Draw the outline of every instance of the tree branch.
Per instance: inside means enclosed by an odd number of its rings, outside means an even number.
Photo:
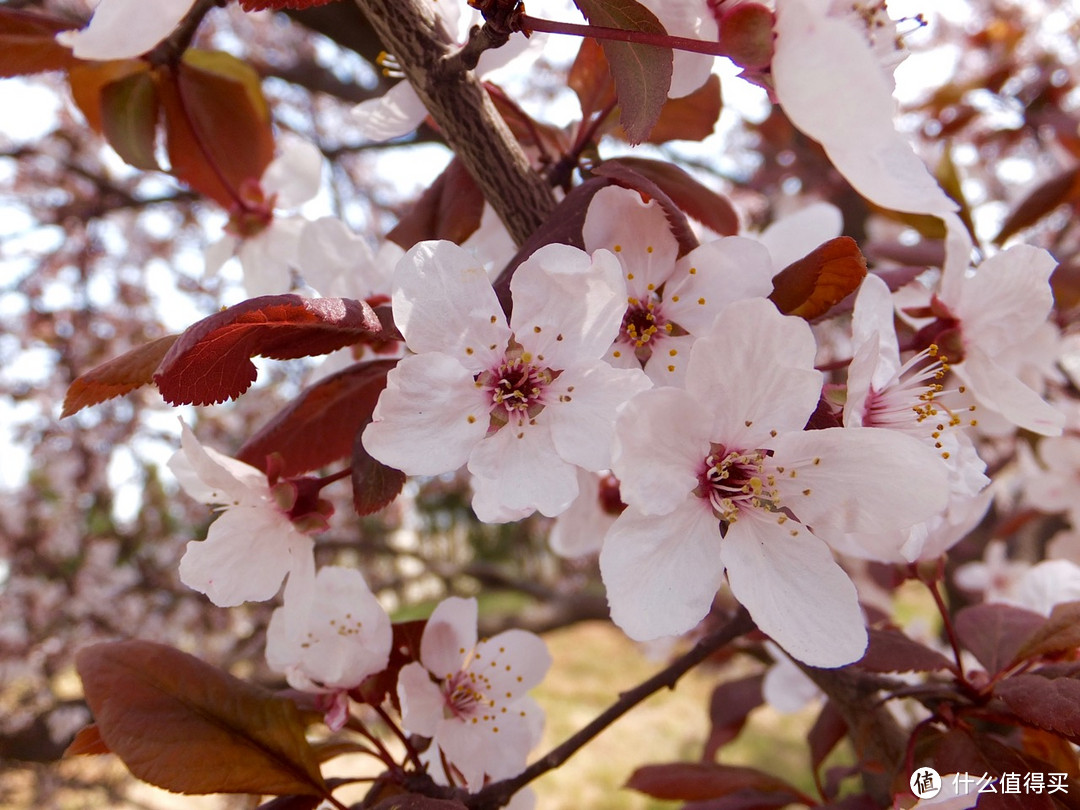
[[[464,164],[516,242],[520,244],[537,229],[554,207],[554,198],[548,185],[531,167],[528,159],[499,115],[483,87],[473,73],[453,64],[453,55],[458,49],[431,6],[419,0],[356,0],[386,46],[394,56],[451,147]]]

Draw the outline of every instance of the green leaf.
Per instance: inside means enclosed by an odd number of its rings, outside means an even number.
[[[146,170],[160,170],[155,154],[155,136],[159,107],[156,83],[147,71],[139,71],[126,76],[103,87],[101,93],[101,105],[102,125],[106,138],[123,160],[134,167]]]
[[[168,646],[139,640],[96,644],[78,651],[76,665],[102,741],[139,779],[170,791],[189,794],[229,793],[326,796],[329,792],[320,773],[317,757],[306,739],[297,706]]]
[[[600,40],[615,84],[616,95],[620,105],[620,123],[630,143],[639,143],[645,140],[660,117],[671,83],[673,57],[671,48],[606,40]],[[666,31],[655,15],[635,0],[575,0],[575,4],[592,25],[603,27],[665,35]]]

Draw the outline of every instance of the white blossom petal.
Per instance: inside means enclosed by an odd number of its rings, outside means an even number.
[[[134,58],[152,49],[170,34],[193,6],[195,0],[101,0],[94,12],[88,27],[79,31],[64,31],[57,35],[57,41],[72,49],[75,57],[88,60],[108,60]]]
[[[342,221],[336,217],[326,216],[306,224],[300,236],[297,267],[306,282],[322,296],[364,299],[377,292],[388,293],[390,289],[390,273],[380,273],[376,267],[374,257],[366,241],[357,235]]]
[[[1065,423],[1065,415],[1054,407],[1015,376],[1002,368],[975,346],[967,346],[965,360],[961,363],[952,366],[952,370],[967,383],[972,394],[980,404],[1002,415],[1013,424],[1045,436],[1060,436]]]
[[[606,537],[600,557],[600,567],[613,620],[629,637],[640,641],[681,634],[693,628],[709,611],[713,599],[723,580],[718,523],[705,501],[689,497],[682,506],[665,515],[654,516],[644,515],[629,507],[620,515]]]
[[[380,97],[361,102],[350,112],[360,137],[372,141],[379,142],[405,136],[417,129],[427,116],[427,109],[407,80],[401,80]]]
[[[477,644],[477,628],[478,606],[476,600],[457,597],[450,597],[439,603],[429,618],[421,639],[420,660],[425,668],[440,678],[448,677],[446,673],[456,673],[464,667],[468,657]]]
[[[855,587],[847,575],[834,560],[827,546],[803,527],[794,538],[789,532],[790,522],[783,525],[764,513],[747,512],[730,526],[720,548],[732,593],[747,609],[759,628],[797,659],[812,666],[837,667],[854,662],[864,655],[868,639]]]
[[[294,209],[316,196],[322,182],[322,170],[325,160],[321,151],[313,143],[297,138],[289,138],[284,141],[279,155],[270,162],[262,175],[261,182],[264,192],[268,195],[276,195],[275,207],[281,209]]]
[[[764,229],[756,238],[768,249],[773,265],[774,273],[784,269],[797,260],[802,258],[826,241],[841,235],[843,226],[843,215],[837,207],[828,202],[815,202],[795,212],[779,218]]]
[[[412,475],[435,475],[453,471],[465,464],[474,448],[485,436],[489,425],[490,399],[474,383],[473,374],[452,357],[435,351],[404,358],[388,373],[386,385],[373,412],[373,420],[364,431],[362,439],[365,448],[375,459]]]
[[[427,669],[419,663],[410,663],[401,669],[398,677],[397,692],[401,705],[403,727],[408,731],[427,737],[434,737],[441,721],[445,703],[442,693],[437,684],[433,682]]]

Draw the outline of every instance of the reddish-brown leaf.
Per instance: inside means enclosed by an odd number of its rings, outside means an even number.
[[[706,742],[703,759],[710,761],[715,760],[718,751],[737,736],[745,724],[749,713],[763,703],[762,683],[765,676],[759,674],[736,680],[725,682],[716,687],[711,695],[709,712],[710,726],[709,736]]]
[[[646,139],[659,117],[666,101],[671,82],[673,57],[671,49],[609,40],[604,40],[601,44],[613,79],[620,109],[620,123],[630,143],[639,143]],[[577,6],[591,24],[604,27],[664,34],[665,30],[655,15],[635,0],[574,0]]]
[[[697,90],[685,96],[667,101],[656,124],[646,139],[648,143],[661,144],[675,140],[701,141],[711,135],[719,118],[722,106],[720,78],[715,74],[711,74],[704,84]]]
[[[625,786],[656,798],[667,800],[698,801],[720,798],[741,791],[751,791],[775,794],[792,802],[800,800],[801,794],[797,789],[783,780],[754,768],[723,765],[715,763],[680,763],[646,765],[635,770]]]
[[[139,640],[97,644],[80,650],[75,659],[85,695],[105,743],[138,778],[171,791],[190,794],[227,793],[326,795],[327,791],[295,705],[168,646]]]
[[[56,33],[77,27],[70,22],[35,13],[9,8],[0,8],[0,77],[4,78],[47,71],[68,69],[75,61],[71,50],[54,41]]]
[[[267,455],[279,453],[283,462],[282,476],[295,476],[321,467],[352,455],[355,436],[369,419],[386,380],[386,373],[396,364],[396,360],[388,359],[358,363],[320,380],[310,386],[244,443],[237,454],[238,459],[265,471]]]
[[[381,332],[381,322],[366,302],[337,298],[305,298],[298,295],[287,294],[254,298],[220,311],[189,327],[169,350],[154,375],[154,380],[166,401],[172,404],[212,404],[236,397],[245,392],[258,374],[250,358],[259,355],[274,359],[287,359],[324,354],[357,342],[364,336]]]
[[[86,407],[100,403],[121,395],[153,382],[153,374],[179,335],[167,335],[131,350],[77,377],[69,386],[64,400],[61,418],[67,417]]]
[[[245,11],[256,11],[269,9],[273,10],[296,9],[304,9],[328,4],[337,0],[240,0],[240,6]]]
[[[63,756],[77,756],[106,754],[111,752],[101,736],[99,727],[92,723],[78,731],[74,738],[65,751]]]
[[[623,157],[606,161],[594,170],[595,174],[612,177],[622,184],[639,190],[657,199],[664,207],[676,237],[680,239],[680,253],[685,253],[697,245],[696,237],[680,238],[677,229],[679,220],[684,222],[687,215],[721,235],[737,234],[739,228],[737,212],[727,198],[703,185],[682,169],[670,163],[640,158]]]
[[[747,2],[730,7],[719,18],[718,43],[725,53],[735,64],[750,70],[759,70],[765,68],[772,62],[775,15],[771,9],[759,3]]]
[[[1005,702],[1015,715],[1025,722],[1039,728],[1057,733],[1070,739],[1074,743],[1080,741],[1080,681],[1070,678],[1051,679],[1032,674],[1019,674],[1004,679],[995,686],[994,694]]]
[[[455,800],[438,799],[418,794],[400,794],[384,799],[374,806],[371,810],[467,810],[465,805]]]
[[[273,156],[274,145],[269,112],[257,74],[248,65],[226,54],[189,49],[176,69],[163,68],[155,73],[164,115],[166,145],[173,174],[183,182],[227,208],[234,205],[245,182],[257,182]]]
[[[358,431],[355,436],[352,463],[352,477],[354,510],[361,516],[373,514],[393,502],[403,488],[406,478],[404,473],[377,460],[368,453],[362,442],[362,431]]]
[[[615,101],[615,88],[604,52],[598,40],[586,37],[582,39],[580,48],[568,75],[568,84],[578,97],[583,121],[587,121],[594,114],[606,108]]]
[[[985,775],[992,779],[999,779],[1003,773],[1026,773],[1040,771],[1045,773],[1047,769],[1038,762],[1024,756],[1019,752],[1005,745],[989,733],[974,734],[962,728],[949,730],[942,736],[933,753],[933,767],[943,774],[967,774],[977,779]],[[1053,799],[1046,794],[1004,794],[1000,793],[983,793],[978,802],[979,810],[1048,810],[1055,807]],[[971,785],[970,790],[978,790],[978,785]],[[1049,784],[1049,780],[1044,778],[1044,784]]]
[[[866,654],[855,666],[875,672],[927,672],[948,669],[952,666],[950,661],[940,653],[913,640],[897,629],[889,627],[880,629],[874,628],[869,629],[869,644]]]
[[[484,196],[460,159],[455,157],[435,180],[421,195],[412,208],[386,236],[406,250],[422,240],[443,239],[460,244],[479,228],[484,206]]]
[[[774,289],[769,297],[784,314],[801,317],[809,321],[820,317],[858,288],[867,271],[866,261],[854,240],[849,237],[842,236],[827,241],[774,276]]]
[[[1027,639],[1016,654],[1016,661],[1047,655],[1074,650],[1080,647],[1080,601],[1059,603],[1054,607],[1048,620]]]
[[[155,152],[155,142],[159,107],[156,84],[148,71],[137,71],[102,87],[100,99],[103,131],[109,143],[125,162],[137,168],[148,170],[159,170]]]
[[[954,621],[956,632],[961,646],[971,652],[992,676],[1005,669],[1017,660],[1017,654],[1024,645],[1046,622],[1045,617],[1033,612],[1003,604],[986,603],[966,607],[958,612]]]
[[[848,727],[846,722],[832,701],[826,701],[809,732],[807,739],[811,756],[811,766],[815,772],[821,767],[825,760],[835,747],[846,735]]]
[[[1053,176],[1041,183],[1024,197],[1007,216],[994,240],[995,244],[1000,244],[1016,233],[1036,223],[1065,202],[1076,202],[1080,197],[1080,165],[1069,170]]]

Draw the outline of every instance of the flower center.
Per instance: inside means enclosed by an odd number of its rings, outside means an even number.
[[[773,474],[766,471],[767,450],[729,451],[723,447],[714,445],[711,452],[704,460],[698,476],[699,485],[694,493],[708,500],[715,514],[721,522],[722,533],[726,531],[727,526],[735,522],[741,510],[752,508],[776,512],[781,511],[779,494]]]
[[[520,424],[525,421],[533,419],[544,409],[546,387],[558,376],[558,372],[535,364],[531,354],[522,350],[519,344],[512,340],[501,363],[477,376],[476,384],[486,390],[491,398],[491,428],[496,430],[513,420]]]
[[[668,319],[663,312],[663,302],[657,292],[650,292],[647,299],[632,297],[628,298],[628,306],[623,318],[617,342],[632,349],[639,361],[643,364],[649,360],[659,341],[666,337],[687,334],[686,330]]]
[[[484,694],[477,689],[475,674],[467,670],[462,670],[449,677],[444,681],[442,686],[444,698],[444,714],[446,718],[454,717],[460,719],[471,717],[481,705],[488,706]]]

